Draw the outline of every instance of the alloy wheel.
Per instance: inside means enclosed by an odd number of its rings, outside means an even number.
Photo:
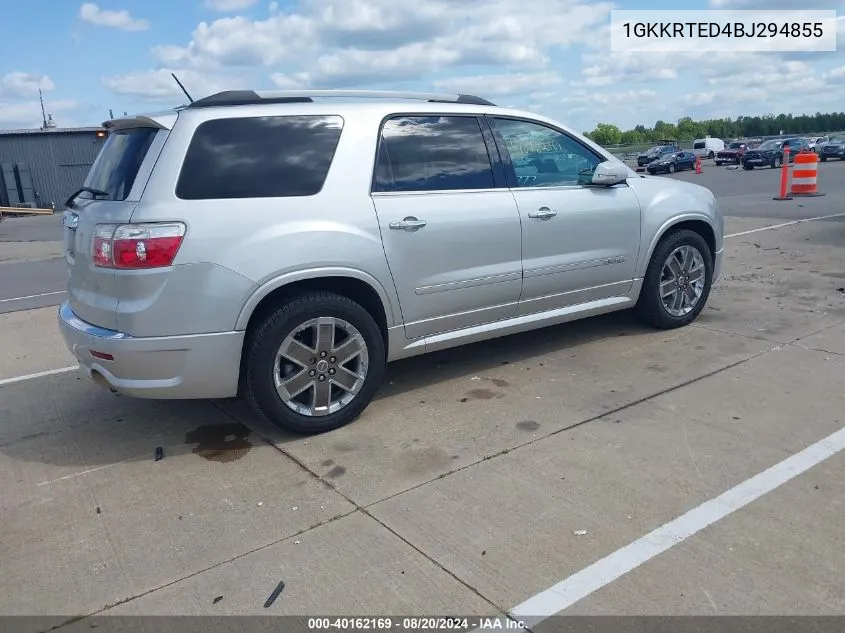
[[[661,301],[665,310],[673,317],[683,317],[694,309],[699,301],[704,291],[705,277],[705,265],[703,256],[698,249],[690,245],[684,245],[675,249],[667,258],[661,270],[660,291]]]
[[[312,417],[329,415],[343,408],[353,400],[363,386],[366,379],[369,359],[367,346],[363,336],[351,323],[335,317],[321,317],[306,321],[293,330],[284,340],[277,351],[274,366],[274,382],[278,395],[284,404],[299,414]]]

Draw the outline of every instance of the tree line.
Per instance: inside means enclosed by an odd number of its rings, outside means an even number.
[[[709,136],[723,139],[748,137],[775,136],[781,134],[802,134],[832,132],[845,130],[845,112],[810,115],[800,115],[784,114],[760,116],[741,116],[734,119],[727,118],[695,121],[690,117],[682,118],[675,124],[658,120],[651,129],[641,125],[625,131],[613,124],[599,123],[594,130],[584,134],[592,140],[602,145],[622,145],[647,143],[665,139],[688,140]]]

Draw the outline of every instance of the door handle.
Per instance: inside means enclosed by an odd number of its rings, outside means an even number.
[[[542,207],[536,211],[529,212],[528,217],[531,218],[542,219],[544,220],[549,219],[557,215],[557,212],[552,210],[547,207]]]
[[[418,219],[412,216],[408,216],[401,221],[390,222],[389,227],[390,229],[399,230],[415,230],[426,226],[427,222]]]

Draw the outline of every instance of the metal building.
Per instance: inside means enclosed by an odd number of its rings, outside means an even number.
[[[61,128],[49,127],[44,129],[0,130],[0,207],[53,208],[58,212],[64,210],[66,199],[82,185],[106,138],[106,131],[100,127],[80,128]]]

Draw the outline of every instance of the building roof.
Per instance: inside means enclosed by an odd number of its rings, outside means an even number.
[[[20,129],[4,130],[0,129],[0,136],[21,136],[32,135],[55,134],[69,134],[94,133],[100,131],[106,131],[101,127],[78,127],[74,128],[50,128],[44,129],[38,128]]]

